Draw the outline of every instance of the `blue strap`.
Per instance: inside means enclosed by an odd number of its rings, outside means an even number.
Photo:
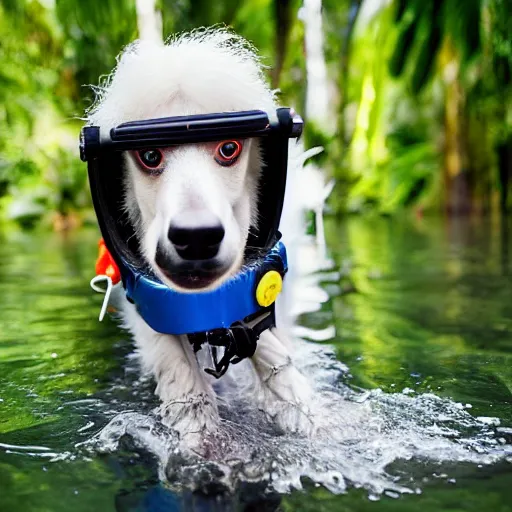
[[[150,327],[160,333],[178,335],[209,331],[221,328],[229,328],[232,324],[265,309],[256,302],[256,288],[262,276],[270,270],[277,270],[282,276],[287,270],[286,247],[279,240],[265,257],[253,264],[245,267],[237,274],[212,291],[193,293],[184,293],[173,290],[152,276],[145,275],[130,267],[125,278],[125,289],[128,300],[135,304],[138,312]]]

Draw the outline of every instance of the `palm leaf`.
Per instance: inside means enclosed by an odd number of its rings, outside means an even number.
[[[425,14],[425,29],[427,33],[419,51],[411,78],[411,91],[416,95],[420,93],[430,79],[433,73],[434,63],[438,53],[443,37],[442,11],[443,4],[443,0],[435,0],[429,10],[427,19],[427,14]]]

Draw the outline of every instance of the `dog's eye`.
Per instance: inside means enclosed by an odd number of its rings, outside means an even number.
[[[215,153],[215,160],[221,165],[225,166],[229,166],[233,164],[236,160],[240,154],[242,150],[242,145],[240,141],[233,140],[221,142],[217,147]]]
[[[146,169],[154,170],[158,169],[161,164],[163,159],[163,155],[161,151],[157,149],[147,149],[145,150],[141,150],[137,151],[137,155],[139,160],[143,167],[148,168]]]

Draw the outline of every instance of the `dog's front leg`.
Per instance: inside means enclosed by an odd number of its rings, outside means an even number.
[[[218,422],[218,413],[215,394],[208,380],[199,367],[192,348],[186,336],[176,336],[159,334],[153,330],[134,312],[137,317],[137,321],[131,323],[130,327],[135,336],[144,369],[153,375],[157,383],[156,392],[162,401],[159,411],[161,415],[163,423],[177,431],[185,444],[191,447],[197,446],[208,431],[214,431]]]
[[[276,329],[263,331],[259,339],[256,351],[252,358],[255,369],[259,378],[258,395],[258,401],[261,408],[284,430],[307,435],[312,433],[314,427],[311,410],[312,390],[306,378],[293,365],[286,340],[281,341],[282,334]]]

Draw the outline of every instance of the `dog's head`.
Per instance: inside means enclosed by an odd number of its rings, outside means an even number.
[[[241,138],[208,143],[190,144],[165,148],[124,152],[124,186],[126,213],[135,230],[144,257],[155,273],[169,286],[182,290],[212,289],[237,271],[242,264],[249,231],[257,228],[257,208],[258,184],[262,166],[258,140]],[[90,116],[90,122],[107,129],[122,122],[163,117],[259,109],[270,113],[276,107],[273,95],[265,82],[258,59],[245,40],[223,30],[214,30],[181,36],[165,45],[137,42],[126,49]]]

